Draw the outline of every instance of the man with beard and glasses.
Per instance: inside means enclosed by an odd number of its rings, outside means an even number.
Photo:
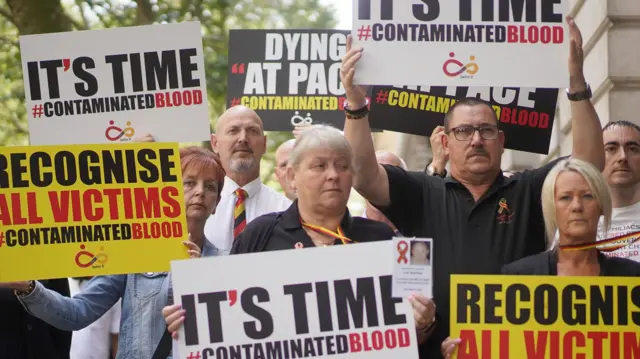
[[[627,121],[610,122],[603,128],[603,135],[605,155],[605,168],[603,173],[611,189],[613,209],[610,229],[605,229],[601,220],[598,239],[603,239],[629,235],[640,231],[640,126]],[[611,244],[612,247],[621,247],[614,251],[606,253],[613,256],[630,258],[640,263],[640,240],[636,240],[640,235],[637,234],[629,238],[625,238]]]
[[[223,253],[228,254],[233,244],[234,239],[243,231],[247,224],[255,218],[265,214],[282,211],[288,208],[292,202],[281,194],[263,184],[260,178],[260,161],[266,150],[266,138],[264,134],[262,121],[255,111],[247,107],[238,105],[230,108],[220,117],[216,125],[215,134],[211,134],[211,144],[213,149],[219,156],[226,175],[220,201],[215,214],[210,217],[205,226],[206,237]]]
[[[496,113],[486,102],[473,98],[461,99],[448,109],[441,138],[445,154],[449,156],[450,176],[443,178],[404,170],[395,166],[377,164],[368,116],[369,110],[365,87],[354,85],[358,62],[366,52],[366,48],[351,48],[352,38],[348,36],[340,74],[346,93],[344,134],[353,149],[356,161],[353,186],[367,200],[380,209],[404,236],[432,238],[431,261],[433,272],[433,290],[437,311],[434,333],[428,342],[420,346],[420,358],[442,358],[441,345],[449,335],[450,274],[499,274],[503,265],[546,250],[547,244],[540,198],[543,183],[547,174],[557,161],[553,161],[540,168],[516,173],[509,177],[504,176],[501,167],[501,157],[504,151],[505,135],[500,127],[513,125],[499,123]],[[590,163],[600,170],[604,168],[604,152],[601,125],[591,101],[591,92],[583,73],[583,52],[581,35],[572,18],[568,17],[570,44],[568,75],[570,86],[566,91],[571,104],[571,116],[573,136],[572,156]],[[533,128],[530,136],[538,136]]]

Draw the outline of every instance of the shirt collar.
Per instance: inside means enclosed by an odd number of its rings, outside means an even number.
[[[202,249],[202,255],[203,257],[214,256],[218,253],[218,249],[209,240],[205,238],[204,241]]]
[[[262,185],[260,177],[258,177],[241,188],[247,192],[248,199],[256,195],[260,192]],[[237,183],[227,176],[225,176],[223,190],[221,197],[223,197],[231,195],[240,187]]]
[[[293,203],[287,210],[282,213],[282,224],[285,229],[297,229],[302,228],[300,217],[300,213],[298,209],[298,198]],[[347,232],[352,225],[352,218],[348,209],[348,207],[340,224],[343,231]],[[327,228],[335,232],[336,228]]]
[[[512,182],[518,176],[514,175],[509,177],[504,177],[502,169],[497,176],[493,184],[495,187],[495,185],[502,186]],[[452,176],[449,176],[444,179],[445,185],[464,185]]]

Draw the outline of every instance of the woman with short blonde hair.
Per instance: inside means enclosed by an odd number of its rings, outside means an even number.
[[[608,257],[597,247],[607,243],[597,241],[598,223],[601,215],[604,219],[604,227],[609,228],[612,210],[612,201],[609,188],[603,175],[590,163],[576,159],[568,159],[559,162],[548,174],[543,185],[541,199],[546,230],[551,250],[519,260],[503,267],[502,274],[581,276],[640,276],[640,263],[625,258]]]

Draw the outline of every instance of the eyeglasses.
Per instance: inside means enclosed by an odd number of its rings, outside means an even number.
[[[480,135],[483,140],[495,140],[498,136],[499,130],[497,126],[493,125],[485,125],[476,127],[469,125],[462,125],[451,129],[449,132],[453,132],[455,138],[460,141],[467,141],[471,139],[477,130]]]

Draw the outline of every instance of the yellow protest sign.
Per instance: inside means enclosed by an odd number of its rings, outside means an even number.
[[[451,337],[462,339],[454,358],[463,359],[640,359],[640,279],[628,277],[568,277],[546,276],[504,276],[451,275]]]
[[[182,242],[187,236],[181,171],[178,145],[167,143],[132,143],[115,145],[87,145],[0,147],[0,282],[143,272],[169,271],[171,260],[189,257]]]

